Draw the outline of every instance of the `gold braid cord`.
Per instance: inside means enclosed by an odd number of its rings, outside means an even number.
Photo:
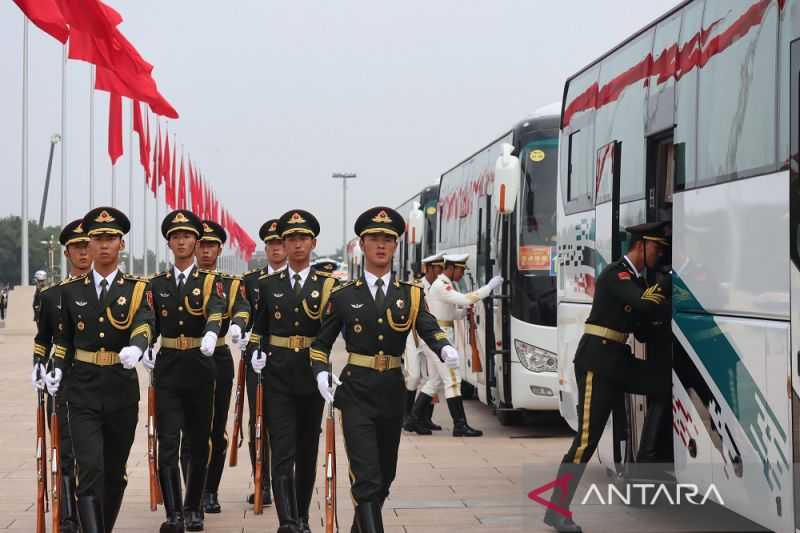
[[[224,319],[233,317],[233,308],[235,303],[238,296],[240,280],[234,277],[231,284],[228,295],[229,295],[229,301],[228,305],[227,314],[222,318]]]
[[[128,314],[124,321],[119,321],[114,318],[109,307],[106,310],[106,314],[110,324],[115,328],[119,330],[125,330],[129,329],[140,306],[142,298],[144,294],[146,286],[146,282],[142,281],[137,281],[132,294]]]
[[[420,304],[420,288],[412,285],[411,290],[411,306],[407,322],[395,322],[391,312],[391,308],[387,308],[386,314],[389,325],[394,331],[400,332],[404,332],[408,331],[415,326]]]
[[[207,310],[207,305],[211,295],[216,275],[212,273],[208,273],[204,279],[202,293],[203,295],[202,308],[198,309],[191,307],[188,298],[188,294],[184,299],[184,304],[188,313],[194,316],[206,316]]]
[[[336,279],[334,278],[326,278],[323,283],[322,292],[319,309],[315,312],[310,309],[305,299],[303,301],[302,305],[307,315],[313,320],[319,320],[332,292]]]

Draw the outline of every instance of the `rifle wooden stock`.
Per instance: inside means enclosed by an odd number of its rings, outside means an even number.
[[[325,529],[326,533],[333,533],[336,520],[336,461],[335,438],[335,422],[333,405],[331,403],[326,421],[325,434]]]
[[[259,372],[256,396],[255,444],[254,505],[254,514],[259,515],[263,512],[262,476],[263,464],[263,456],[262,452],[263,442],[263,423],[264,415],[263,411],[264,393],[263,387],[262,374]]]
[[[471,306],[467,311],[467,316],[469,323],[469,341],[471,348],[471,367],[473,372],[483,372],[478,345],[477,332],[477,325],[475,319],[474,310]]]
[[[44,394],[41,390],[37,392],[36,436],[36,475],[37,481],[36,514],[36,533],[45,533],[46,528],[45,519],[45,514],[47,511],[47,451],[45,427],[45,409]]]
[[[242,425],[243,409],[246,374],[245,355],[243,350],[238,369],[235,396],[234,420],[229,461],[229,467],[235,467],[238,463],[238,449],[241,445],[242,439]]]
[[[60,455],[61,451],[60,440],[60,425],[55,406],[56,400],[53,396],[53,407],[50,424],[51,437],[51,507],[52,533],[60,533],[61,510],[60,505],[62,494],[62,485]]]
[[[156,511],[158,504],[163,503],[158,472],[157,459],[156,409],[156,394],[151,375],[150,382],[148,389],[148,418],[147,423],[148,445],[149,494],[150,498],[150,511]]]

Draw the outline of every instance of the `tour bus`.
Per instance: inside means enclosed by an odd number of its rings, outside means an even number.
[[[393,261],[393,271],[402,279],[411,280],[421,275],[421,260],[426,257],[435,253],[436,247],[436,235],[437,205],[439,193],[439,184],[437,183],[423,189],[396,208],[406,222],[406,230],[399,242]]]
[[[355,237],[347,242],[344,261],[347,266],[347,270],[349,279],[353,280],[361,276],[363,267],[363,255],[358,237]]]
[[[727,508],[773,531],[793,531],[800,526],[800,484],[795,482],[794,465],[800,457],[800,396],[800,299],[800,189],[798,137],[800,78],[800,0],[696,0],[684,2],[568,79],[563,93],[558,184],[558,340],[560,411],[575,429],[577,390],[572,362],[593,297],[596,277],[608,263],[623,257],[628,243],[624,228],[642,222],[671,221],[672,320],[665,334],[672,342],[648,346],[629,340],[635,357],[672,358],[665,375],[672,380],[672,404],[663,434],[666,463],[673,463],[676,481],[717,488]],[[608,471],[624,475],[640,444],[639,428],[647,409],[646,397],[628,395],[623,408],[615,411],[597,450]]]
[[[476,312],[456,321],[455,327],[457,348],[462,355],[460,372],[465,395],[475,392],[480,401],[494,407],[501,424],[511,423],[520,410],[558,410],[558,381],[556,347],[556,212],[555,208],[558,148],[559,104],[554,104],[540,110],[442,174],[439,188],[437,242],[436,251],[447,254],[469,253],[468,268],[459,285],[462,292],[469,292],[488,282],[493,275],[500,274],[506,279],[502,291],[474,306]],[[503,145],[510,145],[521,164],[514,186],[518,192],[511,201],[517,208],[510,214],[499,214],[497,201],[492,201],[496,162],[503,154]]]

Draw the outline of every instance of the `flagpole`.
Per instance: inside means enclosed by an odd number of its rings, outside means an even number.
[[[159,160],[155,167],[154,171],[155,175],[152,179],[155,179],[156,190],[155,191],[155,206],[154,211],[155,215],[154,234],[154,245],[155,263],[154,272],[157,273],[160,271],[160,254],[159,235],[160,213],[160,207],[159,203],[160,189],[159,183],[161,162],[159,153]],[[160,121],[157,116],[157,132],[160,132]]]
[[[21,285],[25,286],[29,285],[29,262],[28,223],[28,194],[29,190],[28,175],[29,171],[28,150],[29,122],[29,103],[28,99],[29,81],[29,22],[27,17],[24,17],[23,45],[22,116],[22,125],[21,200]]]
[[[128,151],[129,155],[129,203],[128,212],[132,218],[133,217],[134,207],[134,195],[133,174],[134,170],[133,155],[133,137],[134,133],[133,129],[134,115],[134,101],[130,99],[131,116],[130,123],[129,147]],[[128,270],[130,274],[134,274],[134,232],[131,231],[128,245],[129,253]]]
[[[62,228],[67,224],[67,177],[67,148],[66,150],[67,138],[66,130],[67,124],[67,60],[68,54],[67,45],[63,45],[62,60],[62,75],[61,98],[61,163],[60,176],[61,180],[60,189],[61,198],[60,215],[60,222]],[[60,253],[60,269],[61,277],[65,278],[67,274],[66,256]]]
[[[94,164],[94,98],[95,72],[95,65],[90,65],[90,71],[89,118],[89,196],[90,210],[95,207],[95,187]]]
[[[143,220],[144,224],[142,229],[143,235],[143,275],[146,276],[149,274],[148,263],[148,249],[147,226],[147,222],[148,218],[147,213],[148,196],[150,192],[147,179],[144,180],[143,199]],[[148,132],[149,130],[149,118],[147,118],[148,122]],[[147,163],[149,166],[149,161]]]

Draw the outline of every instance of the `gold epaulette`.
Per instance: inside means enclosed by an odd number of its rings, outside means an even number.
[[[151,275],[147,278],[145,279],[152,280],[161,277],[167,276],[169,273],[169,271],[163,271],[165,272],[156,273]]]
[[[270,274],[264,274],[258,277],[258,280],[260,280],[268,278],[275,276],[277,276],[285,272],[284,270],[280,270],[274,272]]]
[[[71,278],[66,279],[60,282],[58,285],[67,285],[76,281],[88,279],[89,272],[84,274]]]
[[[352,280],[336,286],[332,288],[331,294],[335,293],[347,287],[349,287],[355,285],[356,281],[357,280]]]
[[[123,279],[129,280],[132,281],[138,281],[149,282],[149,278],[125,273],[123,273]]]
[[[312,268],[313,273],[321,276],[328,277],[336,277],[331,273],[325,272],[321,270],[313,269]]]
[[[399,280],[398,279],[399,283],[413,287],[424,288],[422,284],[416,280]]]

